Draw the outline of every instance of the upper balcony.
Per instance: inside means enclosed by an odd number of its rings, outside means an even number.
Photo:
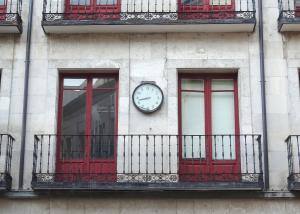
[[[12,152],[13,142],[15,141],[13,137],[7,134],[0,134],[0,191],[5,191],[10,189],[11,188],[12,178],[10,174],[11,166]]]
[[[0,0],[0,33],[22,33],[22,26],[21,11],[22,3],[21,5],[21,0]]]
[[[256,23],[255,12],[255,0],[44,0],[43,17],[42,24],[43,28],[46,33],[94,33],[135,32],[139,33],[152,32],[253,32]]]
[[[247,135],[120,135],[36,135],[34,144],[32,188],[39,191],[46,190],[99,190],[119,191],[126,190],[150,191],[173,190],[203,191],[241,190],[261,190],[263,186],[262,153],[260,135]]]
[[[288,159],[289,174],[288,181],[288,186],[289,190],[300,190],[300,135],[290,135],[286,140],[287,145]]]
[[[278,29],[280,32],[293,31],[300,31],[300,0],[279,0],[279,8],[280,12],[278,20]]]

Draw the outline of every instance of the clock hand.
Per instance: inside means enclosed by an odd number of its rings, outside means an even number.
[[[147,97],[139,99],[139,101],[151,99],[151,97]]]

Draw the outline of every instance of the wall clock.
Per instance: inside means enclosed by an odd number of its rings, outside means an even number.
[[[162,107],[164,96],[163,98],[163,93],[160,87],[158,86],[153,82],[142,82],[141,84],[136,87],[134,91],[132,96],[133,102],[136,108],[140,111],[144,113],[152,113],[160,109],[161,105]]]

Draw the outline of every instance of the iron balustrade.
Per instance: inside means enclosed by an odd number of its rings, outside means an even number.
[[[164,23],[168,24],[175,23],[179,20],[189,21],[198,20],[216,19],[221,20],[235,19],[244,20],[255,20],[255,0],[212,0],[208,1],[198,0],[44,0],[43,11],[43,21],[56,23],[62,20],[66,20],[74,24],[74,20],[76,20],[83,23],[88,20],[96,20],[101,21],[106,24],[112,23],[127,24],[133,23],[137,24],[154,23]]]
[[[0,190],[7,190],[11,188],[12,177],[11,176],[11,166],[12,154],[13,144],[15,140],[11,135],[5,134],[0,134]]]
[[[279,8],[279,12],[278,25],[279,31],[283,30],[283,25],[290,24],[300,24],[300,1],[298,0],[278,0]]]
[[[288,163],[289,174],[288,179],[288,185],[290,190],[296,189],[300,190],[300,135],[290,135],[285,141],[287,145]]]
[[[300,1],[298,0],[278,0],[279,4],[280,14],[281,17],[288,18],[295,18],[295,17],[300,15]]]
[[[21,23],[22,2],[22,1],[23,0],[0,0],[0,24],[3,23],[3,24],[12,22],[16,22]]]
[[[32,188],[36,190],[67,189],[123,190],[147,190],[151,189],[180,190],[200,190],[247,189],[263,189],[263,178],[261,136],[252,134],[246,135],[127,135],[48,135],[35,135],[34,140]]]

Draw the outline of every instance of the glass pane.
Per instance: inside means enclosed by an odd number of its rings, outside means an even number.
[[[231,0],[210,0],[210,5],[231,5]]]
[[[213,92],[212,95],[212,133],[215,135],[229,134],[231,135],[235,134],[235,127],[234,104],[234,92]],[[215,139],[213,139],[213,159],[235,159],[235,143],[233,139],[218,137]]]
[[[67,135],[65,135],[61,137],[62,145],[62,159],[82,159],[84,156],[84,148],[85,136],[83,135],[73,136]]]
[[[114,139],[115,129],[115,91],[104,91],[94,90],[93,93],[92,119],[92,135],[93,135],[91,151],[92,158],[114,158]]]
[[[189,5],[203,5],[203,1],[205,0],[182,0],[182,4]]]
[[[110,5],[118,3],[117,2],[117,0],[97,0],[97,5]]]
[[[71,0],[70,3],[72,5],[90,5],[90,0]]]
[[[205,126],[204,97],[204,93],[186,92],[182,92],[182,135],[204,135],[205,131]],[[183,137],[182,141],[183,153],[183,158],[200,158],[198,157],[205,158],[205,141],[204,137]]]
[[[81,136],[73,137],[67,135],[85,135],[85,129],[86,95],[86,90],[65,90],[63,94],[63,106],[62,129],[62,135],[64,135],[62,146],[63,158],[70,158],[72,159],[83,158],[84,154],[84,149],[85,141],[84,136],[80,137]]]
[[[0,0],[0,5],[4,5],[4,1],[6,0]]]
[[[234,90],[234,83],[232,79],[220,79],[216,80],[217,79],[213,80],[212,81],[212,90]]]
[[[82,89],[86,88],[87,82],[87,80],[86,79],[82,79],[66,78],[68,79],[64,79],[64,88],[67,89]]]
[[[181,84],[182,90],[196,90],[203,91],[204,89],[204,82],[203,80],[187,79],[182,79],[182,86]]]
[[[96,88],[94,89],[99,88],[99,89],[102,88],[110,88],[114,89],[115,87],[115,81],[116,83],[115,79],[111,78],[102,78],[100,79],[96,78],[94,79],[93,80],[93,88]]]

